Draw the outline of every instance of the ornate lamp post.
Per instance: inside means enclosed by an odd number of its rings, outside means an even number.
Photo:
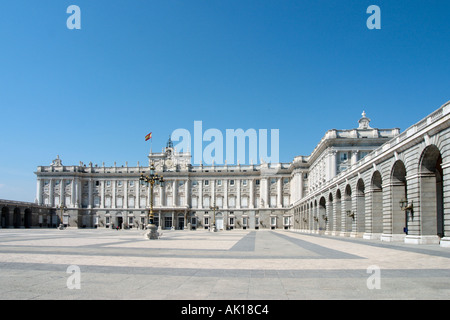
[[[57,209],[60,209],[60,224],[58,228],[58,229],[62,230],[64,229],[63,218],[63,213],[65,209],[66,209],[68,208],[64,205],[59,205],[61,206],[57,206]]]
[[[218,205],[217,207],[215,202],[214,200],[214,206],[210,206],[210,209],[213,210],[213,231],[216,232],[217,230],[215,223],[215,211],[219,209]]]
[[[155,168],[153,162],[150,166],[150,175],[145,176],[141,173],[140,181],[142,185],[150,186],[150,208],[148,216],[148,224],[147,228],[150,229],[146,235],[148,239],[158,239],[157,227],[154,225],[153,202],[153,187],[155,183],[163,186],[164,182],[163,176],[155,173]]]
[[[404,231],[407,235],[408,233],[408,221],[410,220],[412,221],[414,217],[413,201],[412,200],[410,204],[407,200],[408,199],[401,199],[399,202],[399,203],[401,210],[405,211],[405,224]]]

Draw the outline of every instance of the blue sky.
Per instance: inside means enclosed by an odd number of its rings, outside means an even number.
[[[0,106],[1,114],[0,137],[0,199],[34,201],[36,189],[35,169],[40,165],[49,165],[58,154],[65,165],[91,162],[104,165],[146,163],[150,145],[143,137],[153,131],[152,148],[159,152],[174,129],[184,128],[193,132],[194,120],[202,120],[203,128],[232,129],[280,129],[280,162],[289,162],[297,155],[309,155],[328,129],[353,129],[365,109],[373,127],[405,129],[450,100],[450,2],[445,0],[352,1],[222,0],[126,0],[121,1],[83,0],[18,0],[0,2]],[[367,7],[373,4],[381,8],[381,30],[370,30],[366,27]],[[68,30],[66,8],[73,4],[81,8],[81,30]]]

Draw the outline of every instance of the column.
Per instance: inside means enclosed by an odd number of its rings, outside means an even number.
[[[224,192],[223,207],[224,209],[228,209],[228,180],[226,179],[223,180]]]
[[[159,188],[160,188],[159,192],[160,191],[159,197],[160,195],[160,205],[162,208],[165,203],[164,200],[165,194],[164,190],[165,191],[164,187],[160,184]],[[160,223],[161,225],[161,222]]]
[[[235,183],[237,183],[237,192],[236,201],[235,206],[236,204],[236,209],[240,209],[241,207],[241,180],[236,178]]]
[[[101,208],[105,208],[105,181],[103,180],[101,180],[100,185],[101,191],[100,189],[101,193],[100,206]]]
[[[249,208],[254,208],[254,179],[249,179],[250,187],[249,186],[250,191],[249,200]]]
[[[74,177],[71,182],[72,183],[71,188],[71,207],[74,208],[76,207],[76,181]]]
[[[125,180],[123,181],[124,185],[124,189],[123,193],[124,191],[123,200],[123,208],[126,209],[128,208],[128,180]]]
[[[269,207],[268,198],[268,178],[261,178],[260,181],[260,203],[261,203],[260,207],[263,208],[267,208]]]
[[[171,206],[174,207],[178,206],[177,205],[177,200],[176,202],[177,194],[177,181],[175,178],[175,181],[174,179],[172,183],[173,189],[172,195],[173,194],[172,198],[172,202]]]
[[[210,179],[211,189],[211,194],[210,205],[213,206],[216,204],[216,196],[215,191],[216,181],[217,180],[213,179],[211,181]]]
[[[112,180],[112,201],[111,208],[116,208],[116,180]]]
[[[38,204],[41,205],[43,204],[43,195],[42,191],[43,187],[43,180],[39,178],[38,177],[37,184],[37,197],[36,199]]]
[[[199,194],[198,204],[198,208],[201,209],[203,208],[203,182],[202,180],[198,180]]]
[[[191,204],[190,187],[190,181],[188,177],[185,181],[185,205],[189,206],[190,208]]]
[[[50,179],[49,184],[49,203],[50,207],[54,207],[54,180],[52,179]]]
[[[140,181],[138,179],[137,184],[135,180],[135,187],[136,188],[135,193],[135,209],[138,209],[140,205]]]
[[[331,170],[330,175],[330,179],[331,179],[336,176],[337,168],[337,152],[336,150],[332,150],[331,155],[330,168]]]
[[[358,152],[360,151],[356,150],[352,150],[351,155],[351,163],[352,165],[356,163],[358,160]]]
[[[277,179],[277,207],[280,208],[282,207],[282,178],[280,177],[278,178]]]
[[[63,179],[61,179],[60,184],[60,205],[66,205],[65,202],[65,180]]]
[[[90,210],[93,206],[93,182],[92,178],[88,180],[88,208],[90,208]]]

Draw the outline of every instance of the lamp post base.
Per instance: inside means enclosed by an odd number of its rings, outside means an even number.
[[[159,233],[157,231],[157,227],[155,225],[151,224],[150,226],[150,223],[147,227],[147,231],[148,230],[145,235],[147,239],[151,240],[154,239],[159,239]]]

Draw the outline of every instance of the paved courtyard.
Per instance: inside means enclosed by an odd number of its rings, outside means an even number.
[[[192,231],[165,231],[160,240],[145,240],[142,230],[40,229],[0,229],[0,299],[117,299],[232,300],[345,299],[450,299],[450,249],[432,245],[413,245],[347,238],[322,236],[298,233],[292,231],[246,230],[223,231],[214,233],[202,230]]]

